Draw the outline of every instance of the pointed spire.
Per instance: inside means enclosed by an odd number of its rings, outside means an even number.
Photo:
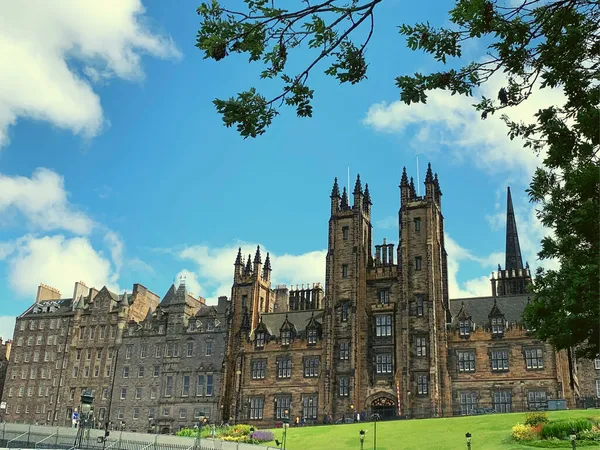
[[[425,179],[425,183],[433,183],[434,181],[433,175],[430,162],[429,164],[428,162],[428,166]]]
[[[510,187],[507,188],[507,212],[506,235],[505,269],[510,270],[514,269],[517,270],[523,268],[522,258],[521,253],[516,222],[511,195]]]
[[[335,177],[334,182],[334,183],[331,194],[331,198],[339,198],[340,194],[337,177]]]
[[[257,246],[257,247],[254,259],[254,264],[262,264],[262,259],[260,251],[260,246]]]
[[[267,252],[265,262],[264,269],[265,271],[268,270],[270,271],[271,269],[271,264],[269,252]]]
[[[403,167],[403,170],[401,180],[400,187],[406,187],[409,185],[408,180],[406,169],[406,167]]]
[[[245,270],[246,274],[247,275],[251,273],[252,271],[251,255],[249,253],[248,257]]]
[[[368,182],[366,185],[365,183],[364,199],[365,203],[369,205],[372,205],[370,194],[368,186]]]
[[[411,198],[415,198],[417,196],[413,177],[411,177],[410,180],[410,186],[409,184],[410,192],[410,196]]]
[[[344,186],[341,201],[341,209],[343,210],[348,209],[349,206],[348,201],[348,196],[346,190],[346,189]]]
[[[354,195],[358,194],[362,194],[362,187],[359,174],[357,174],[357,177],[353,193]]]
[[[239,247],[238,252],[234,265],[238,266],[239,265],[243,265],[242,258],[242,251],[241,247]]]

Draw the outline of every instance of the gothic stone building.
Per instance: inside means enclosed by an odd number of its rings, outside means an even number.
[[[271,287],[271,265],[268,253],[263,267],[260,249],[243,264],[241,249],[235,262],[223,391],[223,418],[269,426],[287,416],[308,421],[338,420],[359,413],[368,418],[374,412],[381,416],[430,417],[473,414],[493,410],[503,412],[546,408],[549,399],[565,399],[572,408],[581,381],[575,376],[570,355],[534,338],[521,324],[521,315],[529,299],[526,289],[532,280],[528,265],[523,265],[511,197],[508,190],[505,267],[492,274],[490,297],[449,299],[441,184],[429,165],[425,180],[425,195],[418,196],[413,182],[403,170],[400,186],[399,248],[386,242],[372,247],[371,194],[357,176],[351,207],[345,187],[341,195],[336,178],[331,195],[325,292],[319,287],[289,291]],[[592,385],[600,375],[599,366],[586,375],[586,385]]]

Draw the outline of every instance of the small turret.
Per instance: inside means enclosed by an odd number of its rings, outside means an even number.
[[[340,208],[341,210],[345,210],[349,209],[348,196],[346,190],[346,189],[344,186],[341,200]]]
[[[263,270],[263,279],[266,281],[270,281],[270,276],[272,269],[271,270],[271,265],[270,256],[268,252],[267,253]]]
[[[252,267],[251,256],[249,253],[248,257],[244,274],[246,276],[248,276],[252,274]]]
[[[410,177],[409,192],[410,190],[410,199],[413,199],[417,197],[414,181],[413,177]]]
[[[435,189],[433,173],[431,168],[431,164],[429,162],[424,183],[425,185],[425,189],[426,197],[429,198],[435,198]]]
[[[340,194],[337,177],[334,179],[334,183],[330,197],[331,199],[331,215],[334,215],[340,208]]]
[[[363,198],[364,204],[364,209],[367,214],[370,215],[371,208],[372,204],[369,190],[368,186],[368,182],[366,185],[365,183],[364,200]]]
[[[434,178],[434,197],[438,205],[441,205],[441,199],[442,193],[439,182],[437,173],[435,173]]]
[[[258,275],[261,273],[262,267],[262,259],[260,251],[260,246],[257,246],[257,247],[254,259],[254,273]]]
[[[238,251],[236,259],[234,263],[234,278],[237,277],[241,276],[243,272],[243,266],[242,255],[241,246],[238,250]]]
[[[403,169],[400,184],[399,186],[400,190],[400,200],[402,206],[402,204],[406,204],[409,202],[410,196],[410,191],[408,178],[406,170],[406,167],[403,167]]]
[[[362,209],[363,203],[363,195],[362,186],[359,173],[358,175],[357,173],[357,177],[355,185],[353,192],[354,199],[354,203],[353,205],[354,209]]]

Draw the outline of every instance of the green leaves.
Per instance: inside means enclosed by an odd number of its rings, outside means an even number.
[[[217,99],[213,101],[218,111],[223,117],[223,121],[226,126],[230,127],[237,123],[237,131],[245,138],[251,137],[254,138],[264,133],[277,113],[274,109],[270,107],[264,97],[256,93],[256,89],[252,88],[250,90],[239,94],[237,98],[231,98],[225,101]]]

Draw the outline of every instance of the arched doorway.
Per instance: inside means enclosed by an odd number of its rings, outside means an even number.
[[[383,396],[374,399],[371,405],[371,414],[379,414],[381,420],[390,419],[396,417],[397,408],[396,407],[396,402],[388,397],[383,397]]]

